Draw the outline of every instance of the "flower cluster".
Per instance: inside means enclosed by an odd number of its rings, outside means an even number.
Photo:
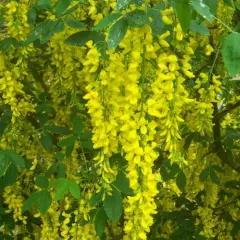
[[[0,233],[15,235],[16,238],[53,240],[62,239],[122,239],[126,240],[171,239],[175,236],[185,239],[187,234],[192,239],[202,238],[224,240],[236,240],[240,233],[235,233],[239,220],[240,206],[238,202],[240,181],[239,170],[239,96],[238,82],[228,78],[220,52],[222,43],[221,36],[227,36],[236,11],[222,0],[218,2],[218,9],[209,1],[191,2],[191,20],[188,31],[182,22],[178,2],[172,7],[172,1],[158,0],[135,1],[105,0],[67,1],[63,0],[39,1],[22,0],[16,1],[9,0],[0,5],[0,191],[3,199],[0,203],[0,212],[12,217],[17,226],[10,232],[4,219]],[[48,206],[44,215],[39,207],[39,198],[33,204],[34,195],[42,191],[49,194],[45,202]],[[19,160],[1,153],[6,149],[14,151]],[[8,180],[10,162],[18,166]],[[55,180],[65,181],[67,186],[52,186]],[[23,212],[24,203],[30,202],[29,211]],[[122,216],[116,222],[112,221],[120,210]],[[210,24],[207,20],[216,11],[216,16]],[[219,127],[218,138],[212,129]],[[214,114],[221,113],[218,120]],[[200,10],[203,6],[204,18]],[[222,159],[218,151],[222,151]]]

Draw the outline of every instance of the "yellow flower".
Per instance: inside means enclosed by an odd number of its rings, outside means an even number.
[[[205,54],[208,56],[210,56],[213,51],[214,53],[214,50],[211,45],[207,45],[205,49]]]

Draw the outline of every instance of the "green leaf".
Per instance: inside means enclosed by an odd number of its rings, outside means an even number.
[[[6,172],[5,171],[5,175],[0,178],[0,187],[1,185],[4,186],[10,186],[14,184],[15,183],[16,183],[17,176],[18,174],[18,170],[16,166],[14,165],[16,164],[11,163],[8,168]]]
[[[95,44],[95,45],[97,49],[100,53],[102,58],[107,61],[108,59],[109,61],[109,57],[106,52],[107,50],[107,44],[104,40],[103,42],[99,42]]]
[[[69,191],[73,197],[77,199],[78,200],[80,200],[80,190],[79,186],[75,181],[71,180],[69,180],[69,186],[68,184],[69,190]]]
[[[64,178],[61,178],[57,179],[50,183],[49,187],[51,188],[60,187],[64,185],[66,185],[66,182],[68,185],[68,179]]]
[[[57,4],[55,9],[57,17],[58,16],[59,16],[69,7],[73,0],[59,0]]]
[[[132,3],[137,4],[135,5],[141,6],[144,2],[144,0],[132,0]]]
[[[187,181],[186,177],[183,171],[180,171],[177,176],[176,181],[176,183],[179,189],[182,191],[184,190],[186,185]]]
[[[169,174],[166,167],[163,165],[162,165],[160,169],[161,179],[162,177],[163,181],[166,181],[170,179]]]
[[[240,182],[235,180],[231,180],[233,181],[228,181],[225,183],[225,187],[228,188],[238,189],[239,191],[240,187]]]
[[[5,235],[0,236],[0,240],[14,240],[14,238],[12,236],[4,234]]]
[[[208,179],[210,171],[209,173],[210,170],[208,166],[207,168],[206,168],[203,170],[202,171],[200,174],[199,178],[201,182],[206,181]]]
[[[43,114],[45,113],[54,114],[54,110],[55,111],[53,107],[48,104],[50,103],[44,103],[42,104],[38,104],[36,108],[36,111],[39,113]],[[35,68],[37,69],[32,70],[34,71],[34,70],[36,71],[40,69]],[[42,81],[40,80],[39,80],[37,81]]]
[[[86,148],[87,149],[93,149],[93,143],[91,139],[90,139],[86,141],[81,141],[81,144],[84,149]]]
[[[71,154],[74,148],[75,140],[76,142],[77,138],[74,134],[73,136],[71,136],[62,140],[59,143],[58,141],[58,146],[62,147],[66,147],[65,153],[66,157],[70,157]]]
[[[156,35],[158,34],[162,34],[162,30],[164,26],[164,21],[163,23],[162,17],[160,11],[160,10],[164,9],[164,4],[160,4],[152,8],[149,7],[147,11],[147,15],[149,19],[149,16],[152,20],[149,24],[152,30],[152,34]]]
[[[38,209],[42,216],[43,215],[46,213],[50,206],[52,201],[50,193],[46,190],[42,190],[42,191],[32,193],[25,203],[24,204],[22,210],[24,212],[30,210],[37,202],[38,206]]]
[[[6,111],[5,110],[1,116],[0,123],[0,138],[2,135],[5,131],[9,124],[11,123],[12,115],[11,111],[7,110]]]
[[[233,33],[226,37],[222,50],[222,54],[225,65],[230,75],[230,76],[234,77],[238,74],[240,73],[240,43],[239,45],[240,39],[240,34],[238,33]]]
[[[118,174],[116,179],[117,180],[112,183],[112,184],[123,193],[124,193],[128,195],[133,195],[133,191],[130,187],[129,185],[129,181],[128,178],[127,178],[125,173],[120,169],[119,168]]]
[[[186,152],[190,146],[192,142],[198,140],[199,136],[199,133],[197,132],[191,132],[187,134],[185,138],[185,142],[183,147]]]
[[[173,163],[170,169],[169,176],[170,180],[171,178],[175,178],[175,177],[181,170],[178,164],[177,163]]]
[[[69,27],[79,29],[84,29],[85,27],[85,25],[79,20],[68,19],[64,21],[66,22],[66,23]]]
[[[217,165],[212,165],[214,166],[210,166],[216,171],[219,172],[224,173],[224,169]]]
[[[36,26],[34,30],[30,33],[24,43],[24,46],[28,46],[30,44],[34,42],[39,38],[40,38],[40,37],[42,33],[44,28],[47,26],[48,22],[42,22]]]
[[[67,158],[70,157],[74,148],[74,143],[71,145],[67,145],[66,147],[65,154]]]
[[[54,173],[57,171],[58,165],[60,163],[53,163],[48,169],[46,173],[46,176],[49,177]]]
[[[234,8],[234,5],[233,0],[224,0],[224,3],[228,5],[229,6]]]
[[[52,150],[52,147],[53,143],[52,136],[50,134],[46,133],[42,133],[41,135],[41,139],[40,140],[44,148],[45,149],[49,152],[53,151]]]
[[[47,43],[48,39],[54,35],[56,33],[61,32],[63,31],[65,26],[63,21],[60,18],[59,20],[53,21],[48,20],[40,23],[38,26],[36,26],[34,30],[30,33],[28,37],[24,43],[24,46],[28,46],[29,44],[35,42],[39,38],[42,44]]]
[[[111,28],[109,29],[108,34],[108,49],[113,49],[117,47],[126,34],[127,32],[128,26],[127,21],[124,17],[113,24]]]
[[[69,180],[65,178],[61,178],[57,179],[48,186],[51,188],[57,187],[58,188],[54,197],[54,200],[57,201],[63,198],[63,197],[66,193],[69,189],[69,191],[73,197],[79,200],[80,198],[80,189],[76,182],[72,180]]]
[[[49,0],[39,0],[37,4],[38,7],[45,10],[50,9],[51,5],[51,1]]]
[[[46,176],[49,177],[54,173],[57,173],[57,177],[60,178],[64,178],[65,176],[65,165],[63,163],[57,162],[58,163],[53,163],[49,168],[46,173]]]
[[[58,142],[58,146],[63,147],[70,145],[74,145],[75,142],[77,138],[74,134],[73,136],[71,136],[62,140]]]
[[[48,210],[51,205],[52,201],[52,199],[50,193],[46,190],[42,190],[40,193],[39,198],[38,209],[42,216],[43,215],[48,212]]]
[[[105,231],[102,236],[101,235],[100,240],[107,240],[107,237]]]
[[[64,158],[64,154],[61,152],[56,152],[55,154],[55,158],[59,161],[63,160]]]
[[[46,128],[45,129],[52,133],[54,133],[60,135],[67,135],[71,134],[71,132],[68,128],[64,127],[56,126],[52,125],[48,125],[44,127]]]
[[[213,16],[210,11],[209,7],[201,0],[191,0],[191,3],[193,7],[196,11],[199,14],[205,19],[206,19],[210,22],[212,22],[213,18]]]
[[[30,25],[34,25],[36,22],[37,16],[37,12],[34,6],[33,6],[29,9],[28,14],[28,22]]]
[[[89,202],[89,205],[92,207],[99,203],[102,199],[104,192],[104,188],[100,188],[102,189],[98,192],[93,193]]]
[[[125,16],[128,22],[128,25],[132,27],[142,27],[146,24],[148,23],[148,18],[146,12],[142,10],[137,9],[133,11],[126,14]]]
[[[80,4],[79,2],[78,4],[77,4],[74,6],[66,10],[63,15],[68,15],[76,11]]]
[[[88,131],[89,132],[83,132],[80,137],[81,139],[81,141],[86,141],[92,138],[92,132]]]
[[[37,202],[39,198],[39,193],[41,192],[35,192],[31,194],[24,204],[22,210],[23,212],[27,211],[33,207]]]
[[[9,150],[5,150],[5,157],[10,159],[15,166],[19,169],[20,168],[24,168],[25,166],[25,162],[24,160],[19,154],[12,150],[8,149]]]
[[[0,215],[5,215],[6,213],[6,209],[5,209],[2,207],[0,207]]]
[[[236,2],[234,3],[236,8],[239,10],[240,10],[240,3],[238,2]]]
[[[97,31],[103,30],[105,28],[109,26],[118,20],[122,15],[123,14],[118,13],[112,13],[110,14],[109,14],[99,21],[99,22],[95,27],[94,26],[92,30]]]
[[[95,43],[100,42],[105,40],[105,35],[103,33],[92,31],[80,31],[82,32],[78,32],[68,37],[65,41],[65,43],[74,46],[84,46],[87,42],[91,40]]]
[[[97,211],[97,215],[96,213],[94,224],[95,224],[95,229],[97,236],[101,237],[103,234],[105,229],[105,225],[107,220],[107,216],[106,215],[103,207],[102,207]]]
[[[44,44],[47,43],[48,39],[52,37],[55,33],[58,33],[63,31],[65,27],[64,23],[60,18],[59,20],[53,21],[48,21],[48,22],[45,27],[42,32],[42,37],[40,41]]]
[[[118,0],[117,3],[116,10],[123,10],[124,9],[130,4],[131,0]]]
[[[69,180],[65,178],[59,178],[57,179],[49,185],[50,188],[55,187],[57,187],[58,188],[55,194],[54,199],[56,201],[57,201],[61,200],[68,190],[69,182]]]
[[[82,118],[78,117],[80,116],[75,116],[72,120],[73,132],[77,134],[78,136],[83,132],[84,128],[84,126]]]
[[[181,27],[184,32],[187,32],[190,26],[191,12],[190,7],[189,0],[176,0],[176,6],[177,16],[180,23]]]
[[[106,196],[103,202],[104,209],[106,214],[110,220],[114,221],[118,221],[120,218],[122,214],[122,200],[121,193],[115,189],[112,190],[112,195],[106,195]]]
[[[36,179],[36,185],[41,188],[48,188],[49,182],[48,178],[45,176],[37,176]]]
[[[11,163],[11,160],[7,157],[6,156],[4,153],[4,151],[0,151],[0,177],[4,175],[5,175],[6,172]]]
[[[9,215],[5,215],[4,218],[3,217],[5,227],[9,230],[13,230],[15,227],[16,226],[15,221],[13,218],[13,216],[12,216],[13,214],[7,214]]]
[[[4,21],[4,8],[0,8],[0,25],[2,25]]]
[[[190,30],[194,32],[198,33],[202,35],[206,35],[209,36],[210,34],[208,29],[204,22],[200,23],[196,20],[191,20]]]
[[[239,233],[240,229],[240,221],[236,221],[235,223],[234,221],[233,227],[231,231],[231,236],[233,237],[237,237],[235,236]]]
[[[64,164],[62,163],[58,163],[57,178],[61,178],[65,177],[66,173],[66,169]]]
[[[0,50],[4,51],[5,52],[9,51],[9,50],[11,47],[12,45],[15,49],[16,48],[19,46],[19,42],[14,38],[6,38],[0,41]]]
[[[213,168],[211,166],[210,171],[210,177],[213,182],[218,185],[220,184],[220,180]]]
[[[203,1],[207,6],[208,4],[208,8],[209,7],[212,14],[215,15],[216,15],[218,7],[218,0],[203,0]]]
[[[240,137],[240,128],[227,128],[226,131],[225,138],[224,136],[223,142],[225,147],[230,150],[233,148],[234,148],[234,141],[239,139]]]

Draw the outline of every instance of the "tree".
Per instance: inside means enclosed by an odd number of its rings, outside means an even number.
[[[154,239],[185,239],[240,239],[240,207],[239,203],[240,193],[240,127],[240,45],[239,20],[240,2],[236,0],[173,0],[107,0],[103,1],[85,0],[62,0],[10,1],[6,0],[0,6],[0,195],[0,239],[131,239],[135,240]]]

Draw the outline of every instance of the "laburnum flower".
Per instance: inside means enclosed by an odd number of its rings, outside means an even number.
[[[209,56],[213,53],[211,52],[214,52],[214,50],[212,46],[208,44],[205,49],[205,53],[208,57]]]

